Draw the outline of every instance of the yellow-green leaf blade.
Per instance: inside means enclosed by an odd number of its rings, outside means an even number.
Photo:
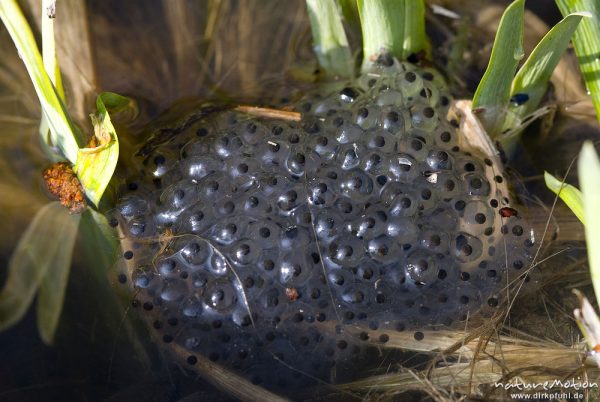
[[[583,224],[585,224],[585,219],[583,201],[581,191],[575,187],[559,180],[549,173],[545,171],[544,176],[545,184],[549,189],[559,196]]]
[[[0,17],[5,25],[25,65],[35,89],[50,129],[53,144],[59,148],[63,154],[71,163],[75,163],[79,146],[83,142],[79,132],[71,122],[64,105],[60,99],[44,67],[43,61],[32,32],[15,0],[1,0],[0,5]]]
[[[585,82],[592,99],[598,120],[600,121],[600,13],[600,2],[597,0],[554,0],[563,15],[576,12],[589,12],[592,17],[583,19],[576,30],[573,39],[573,43]]]
[[[519,102],[511,104],[511,108],[519,117],[523,117],[533,112],[538,106],[547,89],[549,81],[553,71],[564,53],[577,27],[584,16],[591,17],[590,13],[575,13],[567,16],[552,28],[543,38],[538,44],[521,68],[515,77],[512,83],[511,97],[516,98],[526,96],[528,99],[521,104]]]
[[[348,78],[352,76],[353,66],[353,61],[347,38],[342,24],[341,13],[336,0],[306,0],[307,7],[314,43],[314,51],[319,61],[319,64],[325,72],[331,75]]]
[[[65,208],[57,202],[53,202],[42,207],[37,213],[19,241],[9,262],[7,279],[0,293],[0,330],[6,329],[19,321],[26,313],[45,275],[56,266],[63,266],[69,264],[71,257],[70,253],[64,253],[61,240],[77,229],[75,221]]]
[[[98,101],[96,106],[98,110],[103,107],[109,112],[114,114],[124,112],[131,112],[132,116],[130,117],[135,118],[139,112],[138,106],[134,99],[127,97],[121,95],[113,92],[103,92],[98,96],[104,106],[98,105]]]
[[[364,59],[363,68],[367,68],[373,57],[378,55],[384,50],[400,60],[404,60],[412,54],[430,50],[425,30],[425,4],[423,0],[357,0],[359,14],[361,22],[363,37],[363,47]]]
[[[501,19],[494,43],[489,63],[485,73],[480,82],[473,98],[473,108],[484,108],[478,116],[489,134],[494,137],[501,131],[510,97],[511,86],[519,61],[523,56],[524,4],[524,0],[516,0],[505,10]]]
[[[62,207],[62,220],[63,230],[61,236],[56,241],[60,243],[59,255],[54,260],[54,264],[50,266],[43,278],[39,290],[36,308],[38,329],[40,336],[45,344],[52,345],[62,310],[71,264],[72,255],[81,217],[81,214],[70,214]]]
[[[117,164],[119,152],[119,147],[118,138],[108,112],[104,103],[102,95],[99,95],[96,101],[98,116],[91,115],[98,146],[91,148],[82,148],[78,150],[78,157],[74,168],[87,196],[97,207],[111,179]]]
[[[583,215],[586,223],[585,230],[588,257],[593,286],[597,299],[600,300],[600,161],[592,143],[588,141],[583,145],[578,162],[578,175],[581,188],[584,211]]]

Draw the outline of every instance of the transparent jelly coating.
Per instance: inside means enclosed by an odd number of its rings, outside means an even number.
[[[434,70],[394,61],[327,92],[309,94],[296,105],[303,117],[301,122],[252,117],[232,110],[194,114],[178,135],[162,142],[156,139],[136,161],[137,173],[128,178],[113,215],[127,250],[127,264],[135,294],[163,342],[180,344],[192,356],[201,356],[233,369],[260,385],[277,371],[278,380],[268,386],[294,387],[329,379],[334,366],[341,380],[366,357],[367,345],[386,343],[392,332],[464,324],[463,319],[501,304],[504,285],[527,270],[533,238],[530,228],[510,203],[500,165],[458,145],[459,131],[445,119],[451,98],[440,74]]]

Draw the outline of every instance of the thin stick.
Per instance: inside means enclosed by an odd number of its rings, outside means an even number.
[[[251,115],[255,116],[268,118],[273,119],[280,119],[297,122],[301,120],[301,114],[297,112],[288,111],[275,109],[258,107],[250,106],[243,106],[243,105],[235,108],[234,110]]]

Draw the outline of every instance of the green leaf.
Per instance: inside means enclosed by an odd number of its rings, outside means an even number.
[[[567,16],[552,28],[537,45],[517,74],[512,83],[511,96],[520,96],[524,95],[528,97],[527,101],[521,105],[511,104],[511,108],[519,117],[523,117],[533,112],[538,106],[547,89],[550,78],[552,73],[566,49],[575,30],[584,16],[591,17],[590,13],[575,13]]]
[[[425,28],[425,4],[423,0],[357,0],[359,14],[362,26],[364,58],[363,68],[367,68],[369,62],[383,51],[387,51],[400,60],[404,60],[410,55],[429,50]]]
[[[353,61],[348,42],[342,23],[341,14],[336,0],[306,0],[307,7],[314,43],[314,51],[319,61],[320,66],[327,74],[339,76],[348,78],[352,76],[353,66]]]
[[[66,100],[59,66],[57,57],[55,40],[54,27],[56,0],[43,0],[42,5],[42,21],[41,25],[42,29],[42,57],[45,70],[48,74],[50,79],[56,90],[58,95],[63,102]]]
[[[92,122],[94,127],[95,137],[98,145],[90,148],[83,148],[79,149],[76,163],[74,168],[87,196],[97,207],[111,179],[117,164],[119,152],[119,145],[117,135],[103,100],[103,95],[98,95],[96,103],[97,111],[97,115],[91,115]],[[113,94],[108,97],[109,101],[117,100],[111,105],[118,108],[123,107],[122,101],[112,96],[117,94]]]
[[[128,111],[132,113],[134,119],[138,114],[139,112],[137,104],[132,98],[126,97],[116,93],[110,92],[102,92],[99,96],[103,103],[107,111],[114,114]]]
[[[61,256],[54,265],[49,268],[42,280],[37,299],[37,323],[40,336],[44,343],[48,345],[52,345],[62,310],[64,300],[67,286],[76,236],[78,231],[81,214],[69,214],[63,206],[60,216],[62,226],[64,226],[62,236],[56,238],[56,242],[61,246],[59,252]]]
[[[523,56],[524,0],[515,0],[503,13],[493,46],[490,60],[473,98],[473,108],[484,108],[478,115],[487,132],[493,139],[502,129],[511,93],[511,84],[519,62]]]
[[[600,161],[593,145],[590,141],[586,141],[583,146],[578,161],[578,175],[581,188],[584,211],[583,215],[586,223],[585,230],[588,257],[592,281],[597,300],[600,300],[600,196]]]
[[[52,143],[59,148],[65,157],[72,163],[76,162],[79,145],[84,144],[80,133],[72,123],[56,89],[53,85],[44,67],[42,59],[32,32],[15,0],[1,0],[0,5],[0,16],[14,42],[19,54],[25,65],[41,104],[43,113],[49,125]]]
[[[19,241],[9,262],[7,279],[0,293],[0,330],[4,330],[18,322],[26,314],[35,294],[46,275],[52,275],[70,265],[71,253],[64,250],[64,242],[70,243],[70,238],[77,232],[78,216],[71,215],[57,201],[43,206],[37,213]]]
[[[600,121],[600,2],[597,0],[555,0],[562,14],[565,15],[576,12],[588,12],[593,16],[590,18],[585,18],[579,25],[575,32],[573,39],[574,46],[587,88],[592,98],[598,120]]]
[[[360,21],[357,4],[356,0],[338,0],[344,19],[351,29],[359,33],[360,27]]]
[[[560,197],[582,223],[585,224],[585,219],[582,195],[579,189],[569,184],[562,182],[549,173],[548,172],[544,172],[545,183],[548,188]]]
[[[119,243],[115,231],[111,229],[105,217],[92,209],[88,208],[82,215],[81,236],[83,241],[82,245],[83,251],[86,256],[86,263],[92,271],[106,273],[116,262],[119,257]]]

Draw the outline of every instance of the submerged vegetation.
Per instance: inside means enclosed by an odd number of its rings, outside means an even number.
[[[321,89],[297,102],[297,93],[311,93],[305,89],[315,83],[284,83],[282,93],[292,95],[284,100],[263,101],[263,106],[285,110],[258,109],[259,118],[250,120],[245,112],[248,108],[239,108],[227,115],[232,107],[219,99],[207,109],[192,102],[175,105],[173,114],[190,114],[193,118],[173,119],[164,115],[140,131],[150,132],[148,148],[140,148],[146,164],[151,156],[158,171],[162,165],[170,166],[154,174],[154,180],[148,181],[143,175],[138,182],[131,182],[131,172],[137,170],[129,155],[144,142],[127,134],[141,130],[136,120],[113,124],[111,117],[138,114],[138,107],[132,99],[106,91],[97,96],[89,137],[75,122],[81,124],[81,116],[68,114],[68,92],[63,89],[59,58],[56,64],[54,24],[61,24],[60,1],[43,0],[41,32],[42,33],[42,54],[39,51],[34,37],[15,0],[0,2],[0,16],[9,32],[28,71],[41,106],[42,120],[38,131],[42,148],[60,171],[67,166],[73,170],[68,175],[70,182],[75,174],[82,186],[88,205],[73,204],[73,194],[65,191],[61,184],[54,185],[63,205],[69,203],[70,212],[54,201],[40,208],[20,240],[8,264],[7,277],[0,293],[0,330],[15,325],[27,312],[37,293],[36,311],[40,337],[48,344],[53,344],[64,303],[72,303],[65,295],[73,257],[81,259],[75,238],[81,235],[82,250],[89,264],[100,268],[92,270],[99,287],[106,286],[105,274],[109,272],[113,281],[129,284],[131,281],[135,289],[129,291],[135,294],[134,305],[149,296],[142,309],[153,310],[152,292],[144,291],[157,267],[165,282],[156,292],[167,291],[176,282],[167,279],[172,274],[160,271],[169,264],[165,255],[181,254],[180,262],[191,266],[199,265],[197,259],[210,253],[212,262],[228,273],[230,292],[218,288],[206,302],[222,313],[229,310],[221,305],[230,299],[240,304],[238,314],[232,313],[233,331],[238,347],[246,342],[247,332],[237,329],[249,325],[260,327],[259,316],[262,320],[262,310],[255,318],[252,311],[254,301],[243,289],[236,300],[234,294],[238,281],[241,288],[247,287],[233,267],[237,259],[250,258],[256,245],[248,240],[246,243],[234,243],[237,248],[223,253],[195,231],[177,233],[179,220],[156,227],[150,238],[142,235],[139,217],[145,216],[140,203],[155,202],[135,195],[160,186],[155,180],[168,180],[170,184],[179,182],[171,174],[186,163],[185,161],[177,162],[177,169],[169,164],[173,162],[162,154],[153,153],[157,149],[175,155],[172,160],[201,155],[202,142],[191,139],[181,151],[177,144],[165,145],[166,140],[192,133],[190,138],[203,137],[198,122],[215,130],[238,130],[246,146],[239,155],[225,143],[220,157],[238,173],[233,174],[237,186],[244,187],[247,172],[265,167],[249,157],[264,151],[265,158],[277,159],[271,155],[274,151],[255,144],[263,128],[275,136],[289,131],[290,158],[281,161],[288,171],[281,178],[291,182],[299,179],[297,188],[285,188],[285,198],[278,197],[276,208],[283,208],[289,204],[291,210],[299,193],[303,191],[312,196],[305,204],[317,207],[319,199],[325,205],[330,195],[322,185],[331,182],[331,176],[319,183],[310,181],[317,172],[310,171],[311,156],[301,152],[314,146],[326,148],[326,144],[310,145],[305,139],[292,140],[292,136],[314,134],[314,130],[333,130],[329,141],[350,142],[354,147],[370,133],[371,125],[380,125],[384,132],[403,133],[401,115],[416,130],[421,130],[421,137],[412,140],[436,144],[435,151],[421,144],[418,149],[410,150],[395,171],[392,164],[387,171],[349,178],[348,186],[342,185],[339,197],[347,197],[354,202],[366,197],[364,183],[383,186],[391,179],[403,182],[414,162],[420,176],[431,178],[423,188],[419,187],[421,201],[404,195],[395,207],[398,216],[407,217],[411,206],[425,204],[428,199],[447,198],[461,211],[453,188],[436,189],[437,178],[445,169],[452,169],[447,161],[464,162],[466,201],[484,202],[486,206],[472,211],[474,223],[466,215],[456,219],[461,228],[490,224],[489,236],[498,232],[497,248],[495,244],[484,249],[492,258],[495,249],[505,248],[497,253],[497,272],[505,273],[507,264],[502,266],[502,259],[520,261],[519,271],[525,262],[528,265],[513,277],[506,275],[505,284],[481,285],[480,303],[491,306],[493,315],[480,322],[477,316],[469,316],[478,309],[466,309],[458,303],[456,309],[468,312],[461,326],[437,326],[445,321],[437,321],[445,311],[435,312],[433,319],[404,323],[400,331],[396,317],[411,318],[403,312],[396,312],[397,305],[373,313],[386,315],[380,321],[387,324],[369,325],[368,335],[360,323],[345,326],[346,335],[335,334],[335,323],[344,319],[339,316],[337,321],[332,318],[341,312],[327,310],[327,319],[315,319],[328,325],[336,348],[342,350],[349,345],[361,345],[355,339],[370,339],[368,352],[372,358],[376,352],[385,355],[397,354],[392,368],[372,371],[372,375],[348,376],[349,382],[341,384],[335,380],[329,387],[326,384],[328,374],[297,362],[296,368],[278,357],[275,360],[294,373],[305,375],[324,397],[385,398],[417,390],[435,400],[459,400],[462,396],[501,398],[505,390],[496,384],[540,382],[581,377],[595,383],[599,377],[597,368],[586,364],[587,353],[594,353],[600,341],[600,322],[580,292],[575,317],[588,343],[588,349],[578,340],[570,322],[555,331],[564,340],[564,332],[575,338],[560,342],[525,322],[536,314],[527,308],[511,312],[517,301],[536,296],[519,295],[523,284],[531,277],[543,292],[562,294],[551,285],[560,280],[583,290],[590,278],[582,275],[582,281],[566,282],[574,270],[583,265],[581,254],[565,252],[551,240],[551,210],[550,217],[544,211],[540,223],[535,218],[536,207],[530,207],[532,231],[521,223],[522,218],[528,219],[526,209],[519,206],[516,197],[524,199],[530,196],[518,191],[520,183],[507,184],[510,174],[504,174],[501,159],[508,157],[509,165],[525,166],[518,158],[526,151],[519,143],[520,137],[535,136],[535,128],[548,126],[536,123],[537,118],[552,119],[557,105],[553,104],[552,93],[547,94],[554,72],[572,39],[590,96],[600,120],[599,59],[589,56],[600,54],[600,11],[593,0],[556,1],[565,18],[552,27],[526,59],[523,47],[525,13],[525,0],[515,0],[504,11],[491,52],[490,62],[473,96],[473,102],[459,101],[449,106],[450,98],[445,97],[445,82],[430,65],[444,69],[444,63],[436,59],[440,55],[463,58],[461,54],[440,51],[439,44],[432,43],[425,35],[425,16],[460,49],[459,39],[454,37],[454,27],[440,26],[440,19],[453,15],[453,11],[427,6],[424,1],[364,0],[364,1],[305,1],[319,67],[319,75],[306,74],[306,67],[289,63],[289,69],[296,77],[310,77]],[[598,251],[600,250],[600,213],[594,206],[598,205],[600,169],[594,147],[589,142],[584,145],[578,164],[580,190],[546,173],[546,185],[562,198],[584,224],[592,283],[597,296],[599,275]],[[223,363],[221,367],[211,348],[188,347],[188,344],[176,341],[169,334],[161,335],[166,346],[187,369],[200,373],[206,380],[242,399],[275,399],[280,397],[263,389]],[[203,31],[204,44],[197,51],[211,61],[201,61],[202,69],[218,71],[222,59],[230,56],[214,51],[217,22],[227,18],[228,12],[239,13],[241,19],[252,21],[249,10],[226,5],[227,2],[207,2],[202,22],[191,21],[179,2],[164,2],[165,17],[170,24],[172,37],[181,42],[191,32]],[[282,231],[280,243],[294,249],[294,242],[301,242],[306,228],[306,240],[314,234],[316,249],[313,259],[326,273],[325,258],[343,266],[353,253],[346,243],[323,252],[317,241],[323,233],[316,216],[308,205],[308,226],[299,225],[293,235]],[[460,264],[451,269],[461,281],[494,280],[475,273],[479,268],[468,267],[469,257],[479,245],[475,235],[454,242]],[[175,207],[189,215],[185,192],[169,187],[162,196],[152,215],[160,211],[168,220]],[[426,266],[441,263],[435,259],[415,261],[407,277],[418,287],[439,280],[430,278]],[[290,306],[308,290],[300,280],[294,279],[296,266],[290,261],[293,279],[281,279],[287,300],[282,305]],[[384,261],[389,246],[381,236],[365,244],[375,265]],[[339,295],[327,284],[333,305],[362,302],[373,290],[355,291],[350,295]],[[390,232],[390,236],[406,236],[406,244],[418,248],[415,242],[421,238],[415,227],[412,233],[406,228],[412,222],[404,218],[403,223]],[[460,119],[462,137],[455,144],[445,113],[450,109],[450,117]],[[251,79],[240,79],[238,83],[245,88],[243,105],[253,99],[252,90],[261,85]],[[214,226],[223,223],[220,233],[227,236],[227,218],[220,217],[219,209],[230,210],[232,206],[215,204]],[[398,289],[377,293],[377,303],[392,300],[398,305],[402,300],[396,300]],[[351,154],[335,153],[334,171],[338,162],[343,169],[338,174],[344,176],[344,164],[351,164]],[[243,55],[252,60],[260,51],[239,48],[236,63],[244,64]],[[195,66],[196,61],[175,45],[176,60]],[[195,181],[205,176],[206,163],[194,165],[190,172]],[[400,112],[390,109],[397,100],[390,100],[392,91],[410,100],[406,104],[400,102]],[[338,125],[334,116],[345,116],[362,128],[355,132],[344,125],[344,119]],[[491,194],[505,200],[502,206],[478,193],[481,188],[491,188]],[[570,309],[573,302],[566,301],[569,296],[552,302],[557,310]],[[436,225],[442,217],[425,215],[419,226]],[[560,270],[541,263],[560,258],[566,266]],[[127,310],[118,325],[119,330],[126,326],[127,333],[135,333],[128,323]],[[432,288],[436,292],[419,303],[422,313],[432,298],[445,288]],[[425,104],[412,102],[413,91],[424,91]],[[449,129],[436,131],[427,127],[432,118]],[[309,317],[310,302],[306,304],[307,314],[289,318],[297,323]],[[385,80],[402,76],[407,79],[396,87]],[[160,316],[144,313],[156,330]],[[194,307],[188,302],[178,313],[187,317]],[[284,335],[291,340],[299,327],[290,324],[290,332]],[[133,194],[124,197],[119,181],[126,181],[124,186]],[[385,116],[369,124],[368,113]],[[117,236],[110,226],[119,226],[121,245],[117,245]],[[76,88],[77,73],[68,76],[72,88]],[[167,317],[169,326],[177,326],[177,317]],[[257,14],[267,19],[269,4]],[[305,389],[293,398],[311,397]],[[219,93],[219,81],[211,88],[211,94]],[[286,345],[267,353],[287,352]],[[410,89],[410,83],[416,80],[423,86]],[[271,110],[278,117],[265,117],[264,111]],[[242,225],[243,215],[235,217],[235,224]],[[119,159],[121,173],[113,176]],[[439,239],[448,233],[437,229]],[[347,262],[349,273],[356,261]],[[318,357],[329,354],[325,346]],[[140,272],[140,265],[147,265],[148,271]],[[171,300],[164,296],[166,310]],[[531,253],[523,248],[523,243],[531,247]],[[368,279],[360,266],[359,269],[363,279]],[[215,182],[225,187],[224,178]],[[413,305],[420,296],[411,296]],[[584,390],[588,398],[594,390]],[[330,122],[336,129],[324,128]],[[509,193],[516,193],[514,204]],[[214,323],[198,321],[199,324],[215,325]],[[319,278],[306,279],[317,284]],[[467,293],[459,295],[461,304]],[[138,348],[141,361],[145,353]],[[394,207],[395,193],[389,203]],[[302,113],[300,122],[294,113]],[[450,146],[460,144],[461,151]],[[266,366],[266,372],[272,372],[272,366]],[[448,77],[460,82],[462,77]],[[476,156],[463,152],[470,149]],[[421,171],[426,162],[429,170]],[[268,193],[263,200],[269,205]],[[249,240],[261,237],[259,232]],[[298,109],[292,113],[290,104]],[[206,194],[206,204],[212,199]],[[412,365],[415,358],[421,363]],[[294,122],[286,118],[294,115]],[[158,99],[155,104],[164,107]],[[123,256],[117,263],[117,254]],[[224,81],[228,73],[221,74]],[[421,154],[431,151],[425,158]],[[377,198],[367,204],[377,203]],[[358,48],[362,48],[362,60]],[[245,168],[239,162],[243,159]]]

